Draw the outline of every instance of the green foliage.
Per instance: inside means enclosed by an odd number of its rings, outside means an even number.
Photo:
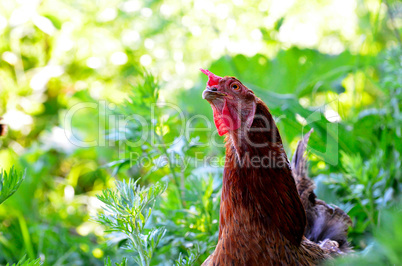
[[[104,203],[104,213],[100,214],[97,220],[106,227],[108,232],[122,232],[129,241],[126,248],[136,252],[139,256],[134,259],[136,263],[142,266],[149,265],[156,247],[163,236],[166,232],[164,228],[154,228],[146,231],[145,227],[152,213],[152,208],[157,197],[163,193],[166,189],[165,185],[158,183],[148,188],[143,188],[136,183],[130,180],[127,182],[116,182],[116,191],[109,189],[102,192],[104,193],[97,198]]]
[[[400,145],[393,117],[387,117],[391,110],[382,112],[373,110],[390,108],[388,104],[392,98],[384,89],[384,79],[399,79],[394,67],[387,68],[389,72],[383,73],[375,88],[376,92],[382,97],[383,101],[370,103],[370,110],[359,107],[352,111],[359,113],[353,118],[347,115],[345,120],[337,124],[329,122],[323,113],[326,109],[315,109],[302,106],[297,99],[305,99],[305,93],[292,96],[276,94],[261,88],[267,88],[263,78],[267,65],[274,64],[268,61],[264,64],[257,64],[261,57],[246,59],[243,55],[230,59],[221,59],[215,66],[216,73],[220,73],[219,63],[228,61],[222,69],[232,66],[240,65],[245,68],[240,72],[244,80],[258,80],[260,85],[248,84],[270,107],[272,113],[286,117],[278,120],[279,127],[284,128],[285,145],[296,139],[304,129],[294,114],[298,114],[307,121],[313,121],[307,125],[313,127],[318,131],[312,139],[312,151],[323,159],[312,158],[312,175],[321,174],[317,180],[319,197],[327,201],[340,205],[352,217],[354,224],[350,231],[351,240],[356,248],[364,248],[372,245],[372,235],[376,229],[383,208],[393,205],[401,191],[400,174]],[[144,79],[133,87],[133,95],[128,103],[116,111],[121,114],[142,114],[147,121],[152,121],[153,127],[143,128],[139,123],[130,122],[124,136],[134,143],[141,135],[137,132],[147,132],[143,146],[125,146],[126,159],[114,162],[108,165],[114,168],[114,174],[123,174],[130,163],[135,171],[130,173],[137,178],[144,173],[147,182],[156,182],[160,180],[169,180],[167,197],[157,206],[152,221],[156,225],[164,225],[167,230],[166,236],[161,240],[161,246],[155,250],[154,264],[162,263],[165,258],[177,257],[175,263],[201,263],[214,249],[209,243],[216,243],[217,229],[221,165],[211,171],[210,164],[197,165],[194,151],[204,151],[203,157],[197,159],[206,160],[210,154],[222,156],[222,150],[213,148],[204,149],[202,145],[208,142],[211,138],[210,132],[197,132],[197,138],[189,142],[185,138],[175,141],[180,131],[181,123],[175,110],[161,107],[155,110],[155,116],[151,117],[149,110],[158,100],[159,85],[147,74]],[[325,83],[322,76],[308,84],[312,77],[308,75],[298,81],[302,92],[308,87],[319,87],[326,83],[330,89],[349,76],[359,76],[362,59],[342,60],[342,55],[331,60],[323,59],[329,68],[343,70],[333,75],[327,74]],[[193,100],[200,91],[183,92],[183,104],[188,112],[184,116],[201,113],[210,113],[210,106]],[[195,243],[200,244],[201,256],[182,257],[183,248],[190,247]],[[389,59],[378,65],[380,69],[393,64],[392,60],[399,57],[389,57],[396,51],[392,50],[383,56]],[[340,153],[339,160],[330,160],[335,155],[333,151],[323,153],[329,142]],[[317,90],[310,101],[328,93],[327,89]],[[298,58],[312,52],[293,49]],[[359,132],[363,126],[367,128],[371,126],[373,130],[371,134]],[[151,163],[147,165],[140,164],[141,158],[152,158]],[[280,76],[279,72],[270,79],[285,79],[289,74]],[[338,111],[346,107],[340,102],[332,108]],[[361,144],[367,142],[373,143],[369,150]],[[139,98],[150,99],[147,104],[141,104]],[[348,92],[343,89],[330,92],[341,94]],[[132,152],[139,152],[142,156],[130,157]],[[322,159],[329,164],[318,167]],[[370,68],[376,62],[370,61],[366,67]],[[248,68],[257,69],[252,72],[242,71]],[[117,143],[125,138],[113,138]],[[155,137],[157,146],[153,143],[151,135]],[[166,112],[170,114],[169,118],[163,117]],[[351,131],[357,137],[351,138]],[[396,82],[393,87],[401,87]],[[191,162],[186,165],[182,164],[186,161]],[[195,110],[190,106],[197,106]],[[318,119],[313,117],[318,114]],[[366,73],[368,79],[370,74]]]
[[[128,265],[128,260],[125,258],[123,258],[121,263],[117,263],[117,262],[113,265],[111,260],[110,257],[107,257],[105,260],[104,265],[107,266],[128,266],[129,264]]]
[[[399,112],[401,108],[400,93],[396,92],[402,88],[401,71],[399,66],[402,61],[402,55],[398,48],[389,51],[381,57],[386,59],[380,66],[382,74],[379,85],[383,93],[382,100],[373,104],[371,108],[361,111],[358,116],[359,120],[354,123],[352,132],[359,132],[360,143],[367,143],[359,148],[358,153],[342,152],[341,161],[342,169],[337,173],[332,173],[324,180],[321,176],[320,181],[324,181],[329,187],[318,193],[324,197],[330,194],[332,199],[337,198],[337,203],[342,205],[354,221],[354,225],[349,234],[355,246],[363,248],[371,245],[371,235],[379,225],[383,210],[396,204],[401,194],[402,188],[401,153],[402,149],[401,134],[401,118]]]
[[[15,193],[24,179],[26,174],[22,172],[18,172],[13,166],[8,173],[5,171],[1,170],[0,175],[0,204],[2,203],[8,198]]]
[[[38,266],[42,265],[42,261],[41,263],[40,259],[30,260],[32,259],[26,259],[25,256],[16,264],[15,263],[11,266]],[[9,262],[7,265],[8,266],[10,266]]]
[[[402,262],[401,248],[402,242],[402,230],[400,226],[402,222],[402,213],[400,207],[398,208],[388,209],[383,212],[380,219],[378,228],[374,229],[374,235],[369,246],[365,250],[361,251],[356,254],[342,258],[340,258],[336,261],[336,265],[400,265]]]
[[[190,252],[187,257],[186,257],[182,255],[184,254],[180,253],[178,258],[175,262],[175,266],[190,266],[195,264],[197,260],[200,255],[198,246],[197,245],[197,250],[194,252]]]
[[[316,178],[318,196],[345,209],[355,222],[350,231],[350,240],[357,251],[355,260],[398,264],[398,239],[393,246],[386,239],[399,232],[395,227],[400,218],[389,218],[393,225],[382,221],[389,211],[383,210],[397,204],[402,190],[401,163],[401,130],[402,77],[400,39],[400,1],[294,1],[288,4],[282,1],[190,1],[179,4],[173,1],[96,1],[54,1],[0,1],[0,114],[9,127],[8,135],[0,138],[0,168],[9,169],[14,165],[26,170],[26,177],[15,194],[0,205],[0,264],[16,264],[25,254],[31,261],[40,257],[44,265],[112,265],[133,265],[133,257],[139,258],[138,248],[143,247],[145,261],[150,257],[146,250],[152,251],[150,265],[200,265],[214,249],[218,236],[220,193],[224,154],[223,139],[217,136],[212,120],[211,107],[200,98],[207,78],[198,72],[199,67],[207,68],[219,75],[235,75],[266,102],[277,121],[287,154],[292,153],[302,133],[314,128],[310,143],[310,174]],[[137,180],[134,187],[151,188],[156,184],[167,184],[166,191],[155,202],[150,217],[147,208],[116,220],[111,219],[129,210],[128,203],[117,205],[130,190],[114,190],[113,180]],[[90,219],[100,211],[97,196],[101,191],[113,208],[105,214],[106,229],[119,229],[105,237],[103,227]],[[136,246],[122,230],[129,216],[136,228],[142,230],[140,239]],[[94,145],[79,147],[70,142],[66,135]],[[67,114],[78,105],[82,105],[72,118],[69,133]],[[25,176],[14,170],[0,175],[4,177]],[[153,234],[152,228],[165,228],[163,237]],[[181,132],[187,128],[195,129],[182,138]],[[1,191],[2,199],[13,191],[12,185],[6,194]],[[136,207],[145,202],[140,195]]]
[[[161,240],[160,246],[156,248],[152,264],[159,264],[169,261],[170,264],[179,263],[186,265],[195,261],[200,263],[214,247],[208,243],[216,240],[218,231],[219,192],[221,181],[219,176],[222,172],[222,168],[214,169],[202,162],[201,151],[208,151],[208,146],[200,147],[201,142],[207,143],[209,132],[194,132],[187,138],[180,133],[183,129],[183,117],[189,114],[179,112],[172,106],[157,105],[160,86],[151,75],[147,74],[133,86],[132,95],[126,104],[119,107],[115,115],[126,115],[129,119],[133,115],[140,115],[146,122],[147,126],[134,120],[129,120],[127,127],[110,129],[108,139],[115,141],[125,159],[114,161],[105,166],[113,168],[113,175],[126,177],[126,169],[131,165],[130,177],[146,183],[167,182],[168,186],[161,202],[157,204],[149,222],[149,226],[166,228],[166,234]],[[200,244],[199,251],[191,253],[188,258],[181,255],[197,245]],[[141,145],[129,145],[135,143],[145,135]],[[195,254],[204,254],[201,257]]]

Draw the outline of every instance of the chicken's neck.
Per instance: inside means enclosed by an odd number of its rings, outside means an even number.
[[[305,213],[297,191],[288,160],[283,148],[281,139],[274,121],[265,104],[260,101],[257,105],[256,116],[250,129],[246,134],[230,133],[227,139],[226,150],[226,162],[224,171],[220,217],[220,239],[223,231],[230,233],[232,239],[243,235],[259,233],[254,237],[269,238],[271,234],[279,233],[295,246],[299,245],[303,235],[306,222]]]

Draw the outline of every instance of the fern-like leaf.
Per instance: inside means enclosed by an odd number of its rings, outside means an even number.
[[[25,177],[25,172],[18,172],[13,166],[8,173],[5,171],[1,170],[0,175],[0,204],[2,203],[12,195],[16,192]]]

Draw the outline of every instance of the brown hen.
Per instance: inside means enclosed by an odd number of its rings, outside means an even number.
[[[273,118],[265,104],[250,90],[234,77],[219,77],[206,70],[202,70],[209,78],[203,97],[212,105],[215,124],[220,135],[226,135],[226,158],[223,179],[220,214],[219,239],[215,250],[202,265],[314,265],[337,254],[341,254],[350,250],[347,240],[347,230],[352,221],[340,208],[328,206],[325,202],[316,199],[314,192],[314,184],[306,175],[306,162],[303,156],[310,132],[306,136],[299,144],[291,167],[283,147],[281,138]]]

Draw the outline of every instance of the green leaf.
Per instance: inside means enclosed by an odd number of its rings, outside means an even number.
[[[25,254],[24,257],[17,262],[17,264],[14,263],[12,266],[38,266],[42,265],[42,263],[40,259],[27,259]],[[8,266],[10,266],[8,262],[7,265]]]
[[[1,170],[0,175],[0,204],[2,203],[8,198],[15,193],[24,179],[25,177],[25,172],[17,172],[13,165],[8,174],[6,171]]]

